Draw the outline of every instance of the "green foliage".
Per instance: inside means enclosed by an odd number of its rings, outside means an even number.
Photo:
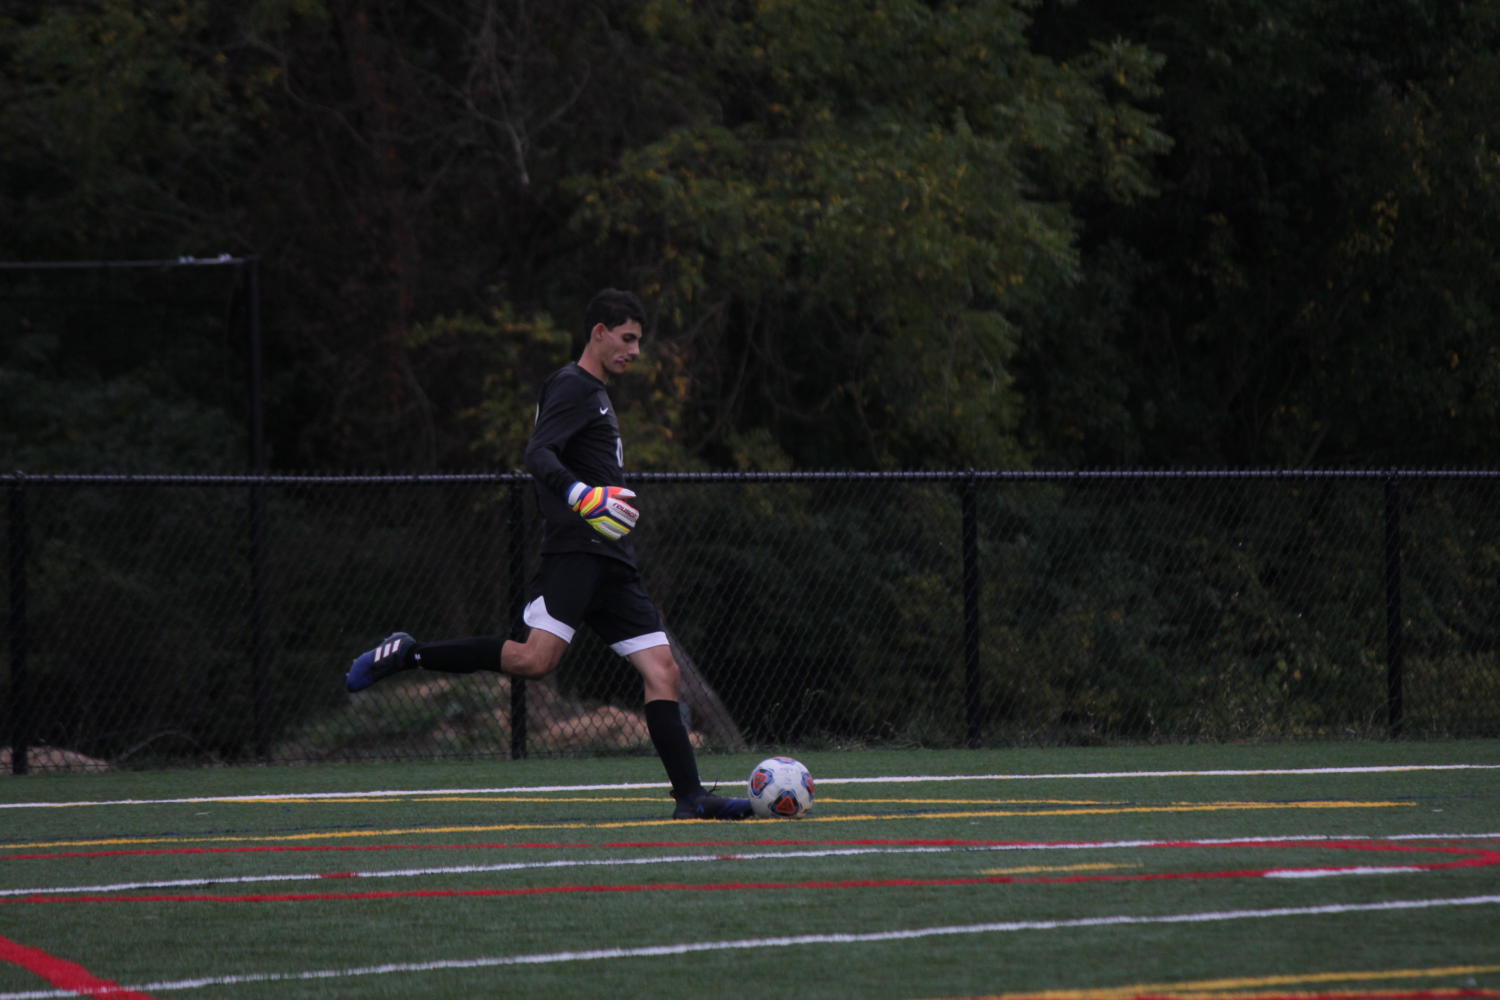
[[[658,320],[639,433],[653,464],[727,466],[761,457],[739,442],[769,441],[766,461],[805,466],[1189,465],[1471,461],[1493,450],[1499,364],[1486,337],[1496,313],[1496,170],[1488,119],[1500,83],[1493,4],[1280,0],[1252,4],[878,0],[852,15],[844,2],[471,4],[458,11],[386,0],[49,4],[18,0],[0,14],[0,257],[140,257],[230,251],[263,257],[269,363],[278,391],[268,430],[284,468],[463,467],[513,449],[517,418],[478,374],[506,357],[482,337],[453,337],[434,355],[413,334],[435,323],[491,325],[493,314],[558,317],[565,329],[595,286],[631,283],[647,293]],[[516,385],[544,376],[542,358],[523,349]],[[101,335],[76,352],[86,366],[112,351]]]
[[[33,638],[28,662],[31,694],[28,724],[34,740],[129,764],[141,758],[238,756],[248,739],[254,713],[236,710],[235,689],[246,676],[240,644],[224,640],[219,628],[240,622],[246,579],[239,561],[224,558],[245,518],[243,495],[224,491],[178,492],[165,504],[163,491],[151,488],[54,490],[35,486],[28,490],[27,523],[33,557],[27,580],[28,629]]]
[[[235,170],[246,166],[267,122],[266,92],[276,72],[264,59],[251,58],[225,34],[216,5],[198,0],[106,1],[92,4],[23,4],[6,26],[9,43],[0,48],[0,135],[6,136],[6,154],[0,157],[0,189],[9,195],[1,202],[0,255],[8,259],[74,256],[153,256],[221,249],[230,235],[223,217],[211,217],[225,188],[238,189]],[[240,221],[244,206],[228,218]]]
[[[1389,728],[1385,484],[1378,479],[976,481],[980,643],[976,676],[969,676],[960,496],[953,483],[828,480],[641,483],[643,574],[672,631],[749,742],[955,746],[967,742],[972,718],[987,745],[1381,736]],[[264,489],[263,660],[252,655],[250,569],[244,557],[251,495],[240,487],[30,486],[25,489],[34,565],[28,575],[33,737],[123,764],[251,759],[267,745],[280,761],[369,754],[508,753],[508,689],[491,673],[460,679],[414,672],[350,701],[339,682],[352,657],[397,627],[424,639],[506,634],[518,619],[533,543],[511,518],[531,492],[523,482],[498,486],[318,485]],[[1495,735],[1500,639],[1500,528],[1490,525],[1495,481],[1400,483],[1404,722],[1412,736]],[[569,730],[579,702],[639,710],[639,677],[587,629],[556,675],[534,688],[531,750],[542,754],[638,747],[639,731]]]
[[[129,486],[26,486],[26,522],[32,554],[27,575],[29,733],[37,743],[66,747],[122,765],[245,760],[296,737],[309,739],[304,753],[351,752],[369,740],[369,733],[350,734],[342,676],[352,658],[384,635],[391,620],[425,637],[503,633],[518,599],[505,568],[512,557],[507,491],[367,488],[355,491],[261,489],[263,524],[260,576],[260,636],[252,633],[252,577],[249,556],[251,490],[217,484],[201,487]],[[440,689],[405,715],[403,732],[431,734],[447,752],[469,746],[450,734],[494,748],[495,732],[453,716],[482,717],[484,709],[465,702],[458,712]]]
[[[523,318],[503,295],[493,293],[494,304],[482,313],[459,313],[417,326],[407,342],[415,350],[414,362],[427,378],[459,390],[458,397],[478,399],[475,405],[458,413],[470,435],[462,443],[489,465],[514,470],[522,469],[525,445],[533,428],[537,395],[542,377],[579,355],[578,339],[560,328],[545,312]],[[680,424],[688,383],[681,349],[672,343],[652,346],[627,376],[609,388],[621,406],[622,433],[628,445],[629,467],[641,469],[681,469],[689,463],[673,433]]]
[[[1497,28],[1493,4],[1268,1],[1254,4],[1165,3],[1144,8],[1097,2],[1047,8],[1036,37],[1046,52],[1114,31],[1145,41],[1164,58],[1159,95],[1148,103],[1175,144],[1157,172],[1162,197],[1119,212],[1088,212],[1083,293],[1064,303],[1025,344],[1018,366],[1028,397],[1028,440],[1066,465],[1141,463],[1149,465],[1472,464],[1494,450],[1490,346],[1468,335],[1491,324],[1495,286],[1494,164],[1486,154],[1487,115],[1500,85],[1492,67]]]
[[[218,472],[243,469],[248,443],[247,395],[240,383],[246,350],[242,332],[225,326],[236,292],[237,270],[227,267],[100,273],[65,271],[0,273],[0,325],[14,332],[0,341],[0,446],[12,469],[53,472]]]
[[[736,488],[736,503],[724,504],[719,490],[681,492],[658,485],[651,490],[650,524],[671,526],[652,535],[644,516],[640,530],[656,555],[650,564],[670,566],[673,572],[653,580],[670,623],[687,649],[695,651],[706,677],[752,743],[821,738],[894,740],[952,745],[960,739],[961,716],[955,709],[962,619],[956,583],[960,570],[949,547],[958,533],[957,506],[948,486],[885,484],[878,492],[904,515],[872,530],[881,513],[869,506],[869,491],[836,484],[748,484]]]
[[[987,537],[985,579],[993,581],[984,631],[997,731],[1011,739],[1240,738],[1378,733],[1384,723],[1380,533],[1383,520],[1376,489],[1353,489],[1346,484],[1254,485],[1223,483],[1191,503],[1186,486],[1134,489],[1129,496],[1105,495],[1096,487],[1030,489],[1014,498],[1005,490],[983,515],[997,530]]]
[[[0,12],[0,259],[144,257],[229,251],[263,258],[271,449],[278,470],[515,468],[542,376],[574,354],[567,331],[596,286],[632,285],[648,297],[654,320],[640,371],[616,383],[631,468],[1487,465],[1500,448],[1500,161],[1491,120],[1500,92],[1500,19],[1493,4],[1376,0],[1118,3],[1114,0],[872,0],[857,11],[837,0],[481,3],[155,0],[13,1]],[[983,541],[999,601],[986,607],[985,691],[1001,731],[1064,739],[1192,733],[1321,733],[1378,726],[1384,653],[1370,607],[1373,500],[1340,506],[1316,495],[1286,521],[1238,508],[1208,526],[1181,523],[1169,495],[1130,501],[1109,524],[1086,498],[1057,494],[996,503],[985,519],[1008,527]],[[939,706],[956,664],[952,510],[926,490],[901,491],[930,521],[888,548],[867,543],[868,501],[820,502],[818,489],[754,489],[750,506],[678,499],[678,523],[703,522],[669,596],[722,595],[673,618],[695,643],[729,629],[748,632],[707,663],[746,713],[809,734],[819,725],[937,743],[961,736]],[[27,471],[208,472],[243,468],[245,384],[233,290],[186,291],[155,275],[52,285],[33,275],[0,288],[0,453]],[[59,504],[58,517],[97,514],[110,529],[46,523],[36,614],[63,635],[160,621],[127,655],[131,669],[156,672],[123,707],[157,726],[156,709],[214,697],[246,719],[257,708],[213,645],[186,632],[243,599],[213,566],[199,578],[99,554],[119,530],[205,552],[239,544],[118,496]],[[471,567],[477,544],[438,557],[411,528],[494,514],[489,500],[397,503],[378,528],[297,502],[282,513],[283,544],[350,571],[349,607],[325,604],[325,581],[295,559],[279,567],[282,718],[329,707],[328,662],[414,564],[428,574],[434,628],[499,630],[493,566]],[[1409,668],[1425,694],[1411,706],[1414,727],[1488,726],[1493,569],[1484,502],[1455,499],[1421,525]],[[754,689],[755,665],[773,661],[803,669],[820,723]],[[86,715],[85,680],[108,657],[96,649],[40,662],[44,676]],[[850,576],[867,582],[823,630],[813,613]],[[129,724],[107,738],[122,753],[143,739]],[[1299,572],[1303,551],[1327,551],[1315,578]],[[1361,693],[1329,704],[1318,693],[1334,682]],[[815,554],[812,571],[788,570],[787,552]],[[782,621],[766,592],[795,598]],[[241,753],[248,730],[213,751]]]
[[[1472,731],[1487,731],[1495,726],[1495,705],[1500,703],[1500,667],[1495,655],[1500,643],[1494,624],[1496,608],[1500,608],[1500,532],[1487,512],[1495,501],[1492,490],[1480,483],[1444,486],[1406,484],[1402,489],[1403,526],[1407,542],[1402,569],[1411,584],[1403,591],[1403,619],[1405,623],[1404,665],[1407,677],[1405,711],[1408,732],[1417,736],[1467,727]]]
[[[467,443],[471,450],[503,468],[521,469],[525,444],[532,430],[538,387],[533,373],[561,366],[573,357],[573,338],[544,314],[527,317],[518,316],[507,301],[496,295],[497,303],[482,314],[464,313],[438,317],[415,328],[408,339],[424,372],[450,386],[478,382],[474,390],[460,397],[478,399],[476,404],[461,414],[472,428],[473,437]]]
[[[1148,93],[1152,57],[1131,46],[1098,47],[1074,68],[1034,56],[1026,48],[1024,4],[986,3],[944,8],[892,0],[851,21],[838,3],[768,4],[746,9],[713,5],[668,19],[655,7],[646,19],[681,63],[704,68],[684,83],[718,98],[712,108],[622,158],[618,171],[578,183],[583,204],[574,225],[618,239],[641,264],[637,282],[676,327],[689,329],[695,395],[715,424],[769,428],[799,464],[1009,464],[1020,457],[1013,437],[1020,403],[1008,365],[1018,342],[1017,318],[1034,314],[1078,277],[1073,224],[1062,194],[1096,188],[1119,200],[1149,193],[1145,167],[1166,145],[1145,116],[1105,97],[1102,81]]]

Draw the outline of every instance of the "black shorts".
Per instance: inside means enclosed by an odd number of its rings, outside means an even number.
[[[626,657],[643,649],[669,644],[656,607],[645,591],[636,568],[610,557],[578,552],[543,555],[536,581],[536,596],[527,604],[522,618],[529,627],[538,628],[571,642],[578,628],[586,624],[620,655]]]

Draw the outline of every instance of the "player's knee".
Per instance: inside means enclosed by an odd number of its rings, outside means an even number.
[[[555,667],[535,658],[527,657],[520,657],[508,664],[504,672],[510,675],[525,679],[538,679],[549,673]]]
[[[680,685],[681,670],[677,662],[669,656],[660,666],[657,678],[659,684],[665,687],[669,687],[673,690],[677,690]]]
[[[506,655],[501,659],[504,672],[511,675],[528,679],[536,679],[544,676],[555,670],[561,658],[561,651],[552,649],[550,645],[511,642],[507,644]]]
[[[677,700],[680,696],[680,668],[673,657],[668,653],[643,657],[635,663],[644,683],[648,701],[658,698]]]

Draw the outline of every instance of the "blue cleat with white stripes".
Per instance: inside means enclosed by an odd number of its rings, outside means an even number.
[[[727,798],[716,795],[705,790],[701,790],[695,795],[677,799],[672,819],[704,819],[737,820],[750,818],[753,814],[749,800],[741,798]]]
[[[346,675],[346,688],[350,693],[364,690],[389,675],[414,667],[412,655],[416,642],[408,633],[398,632],[388,636],[376,647],[362,654],[354,660]]]

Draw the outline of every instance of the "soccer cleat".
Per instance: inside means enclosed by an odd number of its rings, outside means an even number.
[[[742,798],[727,798],[716,795],[701,789],[696,795],[677,799],[672,819],[704,819],[737,820],[750,818],[753,814],[749,800]]]
[[[401,631],[388,636],[376,647],[362,654],[354,660],[346,675],[346,688],[350,693],[364,690],[383,678],[397,672],[411,668],[415,665],[412,661],[412,651],[417,642],[408,634]]]

